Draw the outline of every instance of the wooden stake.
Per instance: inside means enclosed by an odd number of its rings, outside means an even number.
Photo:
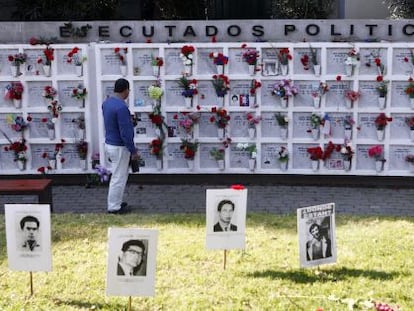
[[[30,296],[33,296],[33,275],[31,270],[30,273]]]
[[[224,271],[226,268],[226,262],[227,254],[227,250],[224,250]]]
[[[128,309],[128,311],[131,311],[132,309],[132,298],[133,297],[129,296]]]

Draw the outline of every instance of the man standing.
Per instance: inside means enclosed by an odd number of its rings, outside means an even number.
[[[36,251],[40,246],[37,241],[39,229],[39,225],[40,225],[39,221],[36,217],[30,215],[23,217],[20,221],[20,227],[24,235],[24,241],[22,245],[22,250],[29,251]]]
[[[129,160],[138,160],[139,156],[134,143],[134,129],[130,112],[125,101],[129,95],[129,83],[126,79],[120,78],[115,82],[114,91],[114,95],[106,99],[102,106],[105,131],[105,153],[112,165],[112,173],[108,193],[107,202],[108,213],[119,214],[123,214],[129,212],[126,202],[122,202],[122,200],[128,177]]]
[[[117,275],[134,276],[146,276],[146,267],[142,265],[144,261],[143,261],[145,253],[145,247],[144,243],[140,240],[128,240],[123,244],[122,249],[122,254],[118,261],[117,268]]]
[[[219,217],[219,221],[214,225],[213,230],[214,232],[231,231],[237,231],[237,226],[233,224],[231,224],[231,222],[233,215],[235,206],[233,202],[229,200],[224,200],[220,201],[217,208]]]
[[[314,223],[309,227],[309,231],[313,238],[307,242],[306,246],[307,250],[306,255],[307,253],[307,261],[326,258],[332,256],[331,245],[331,240],[325,235],[327,234],[322,234],[321,229],[319,225]]]

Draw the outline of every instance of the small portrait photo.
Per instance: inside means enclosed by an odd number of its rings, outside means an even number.
[[[147,258],[148,240],[131,239],[124,242],[120,248],[120,252],[117,257],[117,276],[146,276],[146,268]]]
[[[235,210],[235,203],[232,201],[227,199],[223,199],[218,203],[217,208],[217,217],[218,221],[214,224],[213,231],[216,232],[233,231],[237,231],[237,227],[238,226],[233,223],[232,223]],[[237,219],[235,216],[235,220]]]
[[[147,130],[146,129],[145,127],[137,127],[136,130],[136,134],[139,135],[144,135],[142,136],[146,135]]]
[[[51,240],[50,205],[46,204],[5,204],[6,235],[7,245],[7,252],[10,269],[18,271],[51,271],[52,267]]]
[[[239,104],[239,95],[234,94],[233,96],[232,94],[231,101],[231,105],[234,106],[238,106]]]
[[[321,219],[315,219],[308,223],[308,233],[306,245],[306,255],[308,261],[332,257],[332,249],[330,229],[330,217],[326,217]]]

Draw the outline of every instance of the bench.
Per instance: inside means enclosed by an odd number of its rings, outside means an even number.
[[[0,194],[11,195],[38,195],[38,204],[50,204],[51,213],[53,211],[52,186],[52,179],[15,179],[13,180],[0,180]]]

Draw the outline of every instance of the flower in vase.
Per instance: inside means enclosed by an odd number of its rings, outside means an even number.
[[[341,148],[341,145],[337,144],[335,144],[331,141],[329,141],[327,145],[325,147],[324,152],[323,150],[322,160],[324,160],[324,161],[330,158],[333,152],[340,152]]]
[[[209,154],[217,161],[220,160],[224,160],[225,154],[225,149],[223,148],[218,148],[214,147],[210,150]]]
[[[407,156],[406,154],[405,161],[411,164],[414,164],[414,155],[412,154],[408,154]]]
[[[257,50],[249,48],[244,44],[242,46],[243,49],[247,49],[242,53],[242,59],[250,65],[256,65],[260,54],[259,53]]]
[[[281,162],[287,162],[289,160],[289,156],[288,149],[284,146],[280,146],[278,153],[278,160]]]
[[[41,119],[41,122],[46,124],[46,127],[50,130],[51,130],[55,129],[55,125],[56,119],[54,119],[46,118],[46,117]],[[73,120],[72,121],[73,123]]]
[[[377,53],[372,52],[370,53],[370,57],[367,62],[366,65],[367,67],[371,67],[371,61],[372,63],[372,60],[377,68],[379,75],[383,76],[385,72],[385,67],[381,60],[379,51],[375,52]]]
[[[128,52],[128,48],[121,48],[117,47],[113,49],[116,56],[119,60],[121,64],[125,66],[126,64],[126,55]]]
[[[199,145],[198,141],[194,141],[187,139],[181,139],[181,143],[180,148],[184,153],[184,155],[185,159],[192,160],[193,160],[198,149],[198,145]]]
[[[8,55],[8,60],[11,64],[11,65],[15,66],[19,66],[26,62],[27,58],[27,55],[24,53],[19,53],[12,55]]]
[[[189,66],[193,64],[193,53],[195,52],[195,48],[193,46],[189,45],[184,45],[181,49],[180,56],[181,60],[182,60],[184,65],[187,66]]]
[[[189,79],[184,75],[179,78],[178,83],[183,89],[181,95],[185,97],[189,97],[192,98],[193,96],[198,94],[197,85],[197,80],[195,79]]]
[[[157,104],[153,106],[153,110],[149,115],[151,122],[155,127],[159,129],[160,132],[162,137],[164,137],[164,127],[168,129],[168,125],[167,125],[164,120],[165,118],[162,114],[161,109],[161,105],[162,104],[158,103]]]
[[[47,45],[45,49],[43,51],[43,56],[38,57],[37,62],[39,64],[43,64],[49,67],[54,59],[54,49]]]
[[[288,115],[283,115],[279,112],[278,112],[274,114],[277,122],[279,126],[283,128],[287,128],[289,120],[287,116]]]
[[[385,162],[386,161],[384,157],[383,151],[383,147],[380,145],[376,145],[368,149],[368,156],[375,159],[377,161],[381,161]]]
[[[52,100],[54,99],[57,94],[57,90],[52,86],[45,86],[42,93],[42,96],[47,99]]]
[[[4,147],[4,151],[10,151],[14,152],[14,161],[17,162],[17,161],[26,162],[27,160],[27,150],[26,141],[23,137],[19,140],[14,142],[9,139],[8,140],[10,144]]]
[[[383,80],[383,76],[382,75],[378,75],[380,76],[377,76],[376,80],[378,83],[376,89],[379,95],[379,97],[384,97],[387,95],[388,89],[388,81]]]
[[[249,153],[249,157],[252,159],[255,159],[257,156],[257,149],[256,144],[242,143],[238,143],[236,146],[236,148],[242,151],[246,151]]]
[[[384,130],[387,124],[392,121],[392,118],[385,115],[385,113],[380,113],[376,118],[374,122],[377,129],[378,130]]]
[[[321,147],[319,146],[315,147],[311,147],[307,148],[307,151],[309,154],[310,159],[314,161],[321,160],[323,157],[323,151]]]
[[[85,99],[88,93],[86,88],[81,84],[78,84],[78,86],[76,88],[72,89],[71,97],[77,99],[77,100],[81,100]]]
[[[209,58],[212,59],[213,59],[213,63],[216,65],[227,65],[228,63],[228,57],[223,54],[224,53],[218,52],[212,52],[210,53],[209,54]]]
[[[251,82],[250,88],[249,92],[250,96],[255,96],[258,88],[260,88],[262,86],[261,82],[255,79],[254,78]]]
[[[280,48],[278,52],[278,59],[280,63],[280,64],[284,65],[288,65],[289,61],[293,59],[292,55],[290,53],[289,48]]]
[[[259,125],[260,120],[262,119],[260,115],[256,116],[253,113],[249,112],[246,114],[247,124],[248,122],[248,127],[253,128],[255,128],[258,123]]]
[[[304,70],[309,70],[310,68],[310,64],[311,62],[314,66],[319,64],[317,56],[317,49],[313,48],[310,45],[310,57],[308,54],[304,54],[301,58],[300,60],[304,68]]]
[[[408,80],[409,83],[408,84],[405,88],[404,90],[405,94],[406,94],[410,97],[408,98],[414,98],[414,84],[413,80],[414,81],[412,77],[411,76]]]
[[[329,90],[329,88],[328,84],[324,82],[320,82],[319,86],[311,91],[311,94],[312,98],[317,98],[321,97],[326,94]]]
[[[220,75],[213,75],[213,78],[212,83],[215,90],[217,96],[220,97],[224,97],[230,89],[230,83],[229,79],[226,75],[222,74],[218,74]]]
[[[312,129],[318,129],[322,124],[323,126],[323,120],[322,116],[316,113],[312,113],[310,119],[310,124]]]
[[[50,155],[47,151],[42,154],[42,158],[49,160],[56,160],[58,155],[61,155],[61,153],[64,148],[64,146],[66,142],[64,139],[61,139],[60,143],[56,143],[54,149],[54,150]],[[64,162],[64,158],[61,158],[61,162],[63,163]]]
[[[290,79],[285,79],[276,83],[273,87],[273,89],[272,94],[273,94],[284,99],[287,99],[292,96],[296,96],[298,93],[298,88],[294,85],[292,80]]]
[[[219,108],[213,107],[212,106],[211,111],[213,114],[209,119],[211,123],[215,123],[216,124],[218,128],[224,128],[227,126],[230,119],[230,117],[228,114],[227,110],[221,107]]]
[[[28,124],[25,119],[21,116],[15,116],[11,114],[7,114],[9,115],[6,115],[6,122],[12,129],[13,130],[17,132],[22,132],[28,128]]]
[[[151,66],[156,66],[160,67],[163,66],[164,62],[162,57],[155,57],[151,56]]]
[[[73,49],[68,52],[66,60],[68,64],[74,64],[75,66],[79,66],[83,64],[87,59],[87,57],[82,55],[81,57],[79,54],[80,50],[78,47],[74,47]]]
[[[78,128],[79,129],[80,129],[84,130],[85,128],[85,119],[83,115],[82,115],[77,118],[71,120],[71,122],[76,124]]]
[[[341,147],[340,152],[344,160],[351,161],[354,154],[355,153],[352,147],[352,144],[348,142],[349,143],[346,143]]]
[[[151,99],[158,100],[162,97],[163,93],[163,89],[161,87],[161,81],[159,80],[157,80],[154,84],[148,87],[149,96]]]
[[[6,89],[4,98],[8,100],[12,100],[14,99],[18,100],[22,99],[22,95],[24,90],[23,84],[19,81],[15,81],[6,85]]]
[[[346,90],[344,94],[346,99],[350,100],[350,101],[354,102],[359,99],[361,95],[360,91],[348,90]]]
[[[80,141],[76,143],[76,149],[78,153],[80,159],[85,160],[87,156],[88,150],[88,144],[85,140],[81,139]]]
[[[356,66],[359,64],[360,60],[360,53],[354,48],[352,48],[349,52],[348,50],[346,61],[345,59],[345,64],[348,65]]]

